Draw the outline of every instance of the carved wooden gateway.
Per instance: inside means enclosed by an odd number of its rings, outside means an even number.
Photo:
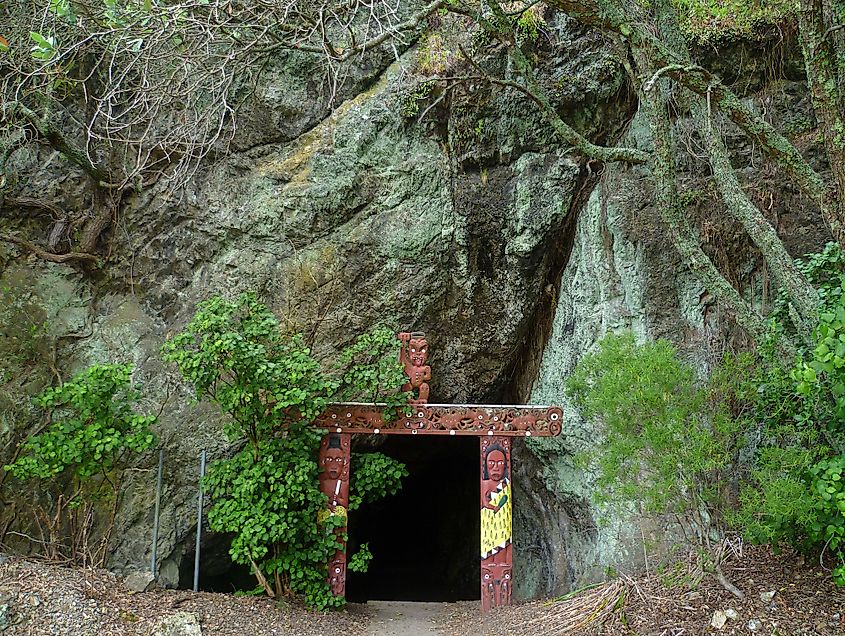
[[[476,436],[480,438],[480,498],[481,532],[480,542],[482,611],[510,604],[512,587],[512,532],[513,504],[511,474],[511,442],[514,437],[553,436],[561,433],[562,411],[559,407],[428,404],[431,367],[427,365],[428,343],[423,333],[400,333],[400,359],[410,380],[402,389],[414,392],[417,397],[411,400],[412,414],[385,422],[380,404],[333,403],[314,423],[328,431],[320,446],[321,489],[328,496],[330,513],[345,515],[348,506],[351,438],[352,434],[391,435],[423,435]],[[346,578],[346,550],[338,550],[329,566],[329,579],[334,595],[344,595]]]

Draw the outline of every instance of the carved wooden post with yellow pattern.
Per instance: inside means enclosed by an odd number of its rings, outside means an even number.
[[[484,613],[495,607],[510,605],[512,585],[512,527],[513,507],[511,477],[511,438],[503,436],[486,436],[480,438],[481,462],[481,538],[480,542],[481,570],[481,608]]]

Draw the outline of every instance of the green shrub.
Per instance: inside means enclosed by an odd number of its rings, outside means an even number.
[[[597,468],[598,500],[605,503],[638,502],[647,513],[677,513],[680,521],[695,520],[689,529],[704,543],[710,526],[721,519],[721,494],[737,445],[739,424],[725,409],[726,400],[712,394],[725,389],[715,384],[707,386],[698,382],[694,370],[680,360],[674,347],[664,340],[637,345],[631,334],[606,336],[600,343],[598,351],[582,359],[567,384],[567,392],[584,416],[602,424],[602,436],[591,457]]]
[[[354,510],[358,508],[364,503],[370,503],[391,495],[395,495],[401,489],[401,480],[409,474],[404,464],[381,453],[353,453],[349,503],[349,509]]]
[[[752,381],[756,388],[753,413],[749,420],[749,436],[757,439],[752,468],[741,490],[739,508],[731,519],[749,540],[779,546],[784,543],[807,553],[828,552],[838,563],[832,573],[837,583],[845,585],[845,546],[842,541],[845,524],[845,493],[841,493],[842,466],[845,459],[845,295],[845,260],[838,245],[829,244],[822,252],[810,255],[799,266],[818,289],[820,300],[819,318],[812,342],[802,349],[799,358],[791,366],[785,365],[772,354],[774,347],[763,348],[759,368]],[[791,332],[785,301],[780,298],[773,313],[772,334],[775,339]]]
[[[234,533],[230,551],[233,561],[250,566],[265,590],[275,596],[301,596],[311,607],[322,608],[341,606],[344,599],[332,596],[327,580],[327,562],[341,545],[335,530],[346,522],[342,515],[326,515],[327,499],[319,490],[317,452],[324,431],[310,425],[331,400],[367,399],[386,403],[388,414],[407,404],[408,395],[400,390],[405,378],[397,357],[397,342],[393,332],[382,327],[358,338],[329,371],[321,368],[299,335],[282,333],[275,317],[253,294],[243,294],[233,302],[216,296],[200,304],[191,323],[163,346],[163,359],[176,363],[184,378],[194,387],[197,395],[215,401],[229,418],[225,431],[232,442],[247,442],[232,458],[212,462],[205,482],[212,502],[207,521],[213,531]],[[376,453],[354,459],[358,467],[350,485],[350,501],[356,505],[399,490],[405,466]],[[365,567],[367,559],[364,554],[354,560],[356,567]]]
[[[845,455],[840,455],[819,462],[810,468],[810,484],[814,502],[815,516],[812,523],[807,525],[807,538],[812,546],[825,545],[837,559],[837,565],[831,573],[837,585],[845,585],[845,488],[843,488],[843,474],[845,474]]]
[[[49,539],[46,545],[47,556],[68,558],[80,563],[102,565],[105,559],[120,487],[122,473],[129,455],[143,453],[153,446],[155,438],[149,427],[156,421],[156,416],[139,414],[133,409],[141,394],[130,385],[132,365],[94,365],[58,387],[48,389],[34,400],[49,417],[50,423],[44,431],[27,437],[16,460],[3,468],[19,480],[41,480],[51,493],[52,504],[36,505],[35,515]],[[99,544],[95,547],[89,543],[90,533],[97,523],[101,523]]]
[[[845,464],[845,259],[838,245],[830,244],[821,253],[809,255],[799,266],[820,293],[819,317],[812,342],[804,343],[793,363],[784,363],[778,356],[777,338],[794,337],[786,295],[779,297],[772,314],[770,341],[759,348],[758,354],[726,357],[705,384],[697,381],[694,371],[678,359],[675,349],[665,341],[636,345],[631,335],[606,337],[596,353],[585,357],[568,383],[568,392],[585,416],[601,422],[605,436],[592,456],[598,471],[599,498],[605,502],[636,501],[648,512],[675,513],[690,520],[700,542],[707,543],[707,526],[722,530],[730,524],[752,542],[791,546],[809,554],[828,553],[836,562],[832,572],[835,582],[845,585],[845,491],[842,484]],[[738,494],[738,504],[731,504],[734,492]]]

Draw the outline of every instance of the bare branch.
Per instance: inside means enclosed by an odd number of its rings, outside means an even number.
[[[535,77],[534,70],[529,61],[516,42],[512,31],[503,34],[487,22],[485,27],[491,30],[493,35],[500,37],[504,34],[507,52],[524,83],[495,78],[491,76],[461,48],[461,53],[477,71],[487,77],[490,82],[518,90],[534,101],[560,138],[585,155],[603,162],[621,161],[633,164],[645,164],[651,159],[649,154],[636,148],[614,147],[603,147],[592,143],[563,120],[559,115],[542,87]],[[508,24],[505,14],[498,2],[488,0],[487,4],[502,26]]]
[[[94,263],[100,258],[93,254],[78,252],[73,252],[62,254],[57,254],[49,252],[43,249],[31,242],[12,235],[4,234],[0,233],[0,241],[2,241],[16,245],[34,254],[44,260],[56,263],[64,263],[76,261]]]
[[[6,197],[2,205],[7,206],[40,210],[50,213],[54,219],[59,219],[68,216],[63,210],[56,205],[45,201],[29,197]],[[0,212],[2,212],[2,207],[0,207]]]
[[[643,84],[642,89],[643,91],[648,92],[652,90],[655,84],[663,74],[674,72],[690,72],[694,70],[703,70],[700,66],[694,65],[670,64],[659,69],[654,73],[650,79]]]
[[[107,183],[107,176],[105,172],[93,163],[84,151],[67,139],[61,130],[46,119],[37,115],[34,111],[19,102],[8,104],[8,110],[13,116],[16,112],[23,116],[25,120],[35,128],[40,136],[44,138],[51,146],[60,152],[73,163],[83,170],[87,174],[99,185],[105,187],[114,187]]]

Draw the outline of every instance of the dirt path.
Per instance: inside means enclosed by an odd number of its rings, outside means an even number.
[[[435,636],[445,634],[437,628],[437,623],[443,621],[454,604],[443,603],[410,602],[392,601],[369,601],[362,609],[371,620],[366,632],[366,636]]]

